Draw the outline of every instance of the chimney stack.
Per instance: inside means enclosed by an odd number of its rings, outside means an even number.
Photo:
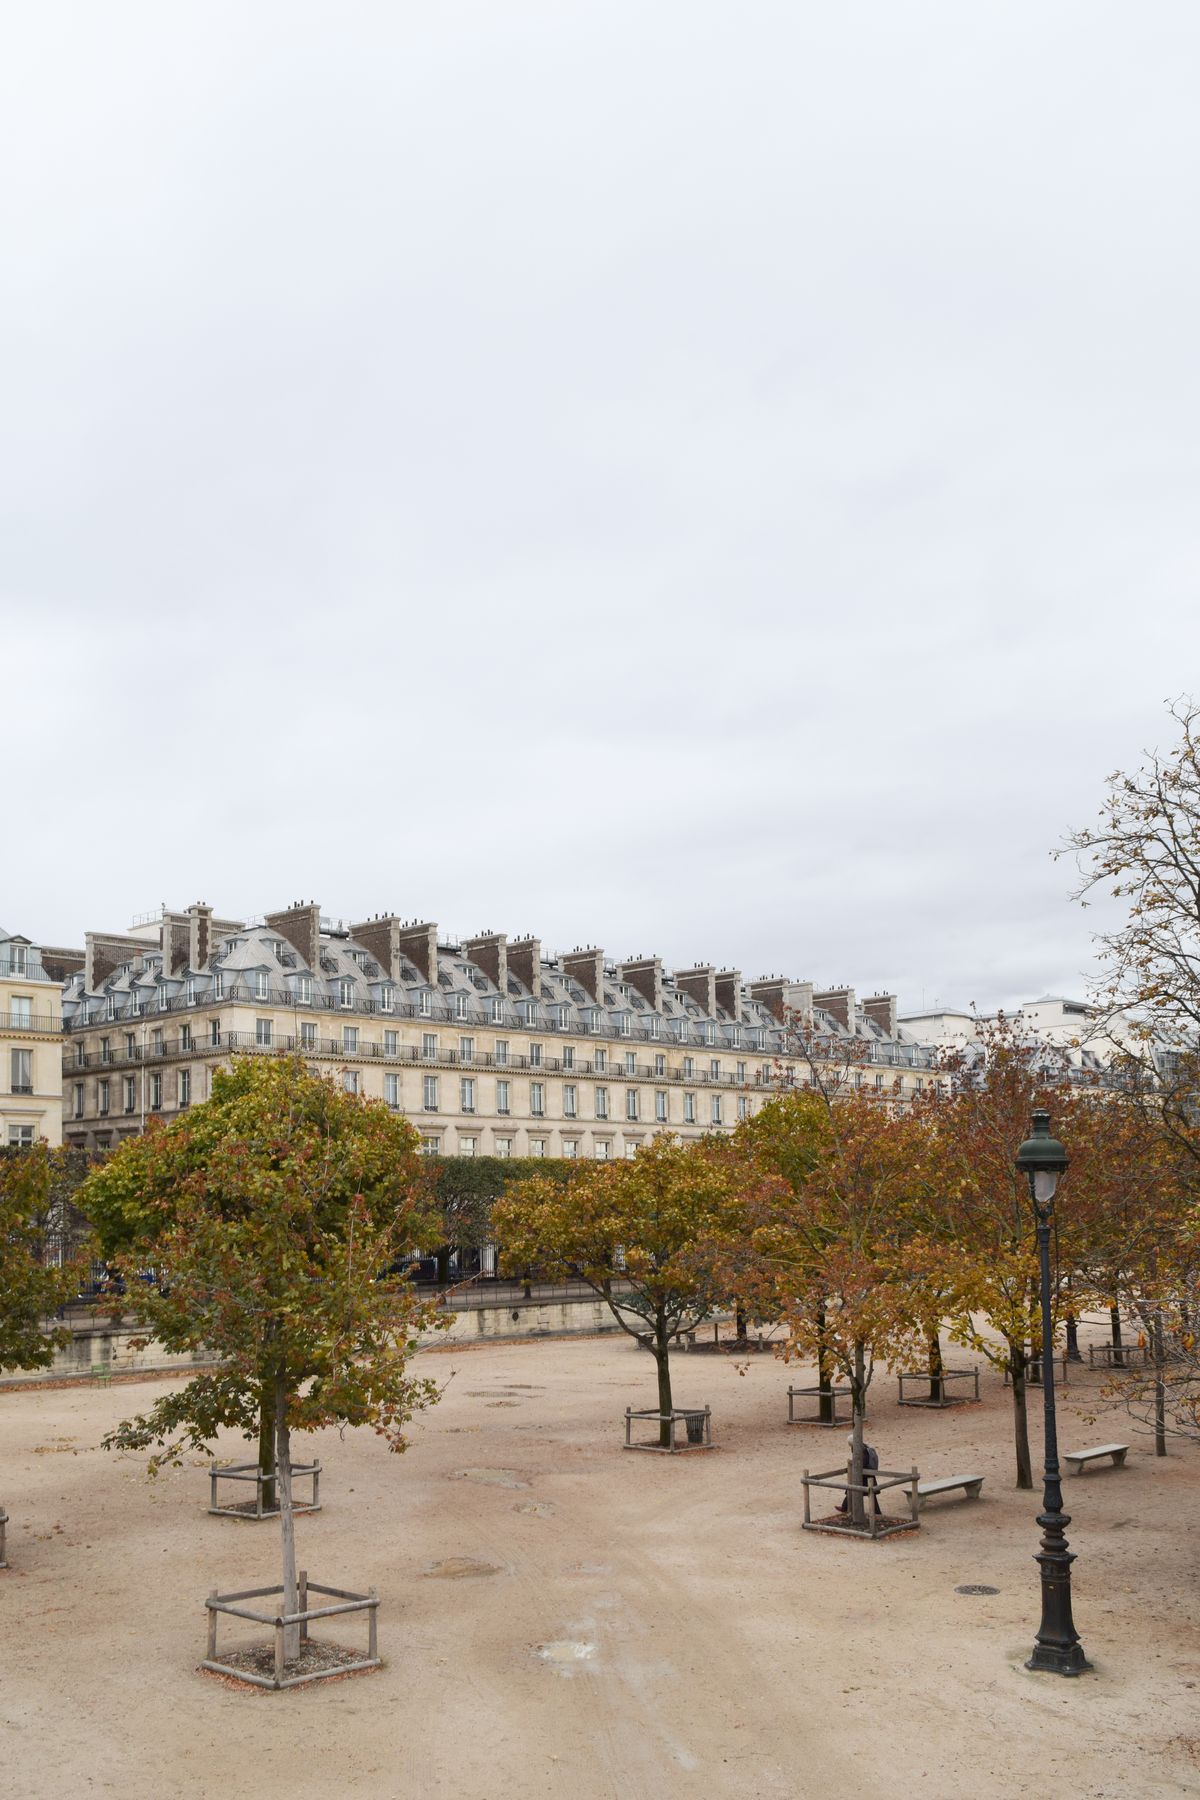
[[[463,951],[491,980],[502,996],[507,993],[508,960],[506,935],[501,933],[489,933],[464,940]]]
[[[540,940],[532,937],[512,941],[507,947],[507,969],[528,988],[535,998],[540,997]]]
[[[656,1013],[662,1012],[663,984],[662,958],[653,957],[628,961],[619,965],[620,978],[642,995]]]
[[[320,951],[320,906],[316,903],[297,903],[282,911],[265,915],[265,926],[291,945],[305,965],[314,971],[319,967]]]
[[[597,1004],[603,1005],[604,954],[602,949],[590,947],[564,954],[561,959],[564,973],[583,988],[589,1000]]]
[[[678,989],[699,1003],[706,1017],[714,1018],[716,1014],[716,980],[715,969],[711,966],[698,966],[690,970],[674,972],[673,981]]]

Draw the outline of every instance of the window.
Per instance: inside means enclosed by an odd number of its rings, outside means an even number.
[[[79,1040],[75,1047],[75,1055],[74,1059],[76,1066],[84,1066],[86,1059],[86,1054],[83,1042]]]
[[[476,1083],[474,1078],[463,1078],[460,1082],[460,1110],[467,1114],[475,1112],[476,1102],[475,1094]]]
[[[356,1095],[360,1092],[360,1072],[356,1069],[348,1069],[342,1071],[342,1081],[343,1089],[347,1094]]]
[[[459,1137],[459,1154],[465,1157],[476,1157],[478,1149],[478,1140],[476,1136]]]
[[[710,1045],[715,1042],[715,1025],[710,1021],[705,1021],[702,1030],[702,1037],[705,1044]]]
[[[530,1088],[530,1096],[531,1112],[533,1116],[538,1117],[545,1116],[545,1087],[543,1082],[532,1082]]]
[[[584,1024],[586,1030],[592,1033],[598,1033],[600,1029],[600,1012],[596,1009],[590,1009],[585,1016]]]
[[[685,1056],[683,1060],[683,1073],[684,1079],[694,1079],[695,1073],[695,1066],[694,1059],[690,1056]]]
[[[190,1051],[193,1047],[193,1038],[192,1029],[189,1024],[185,1023],[181,1026],[180,1046],[182,1051]]]
[[[628,1088],[625,1095],[626,1105],[626,1120],[636,1121],[639,1116],[639,1103],[638,1090],[634,1088]]]
[[[393,1072],[384,1075],[384,1101],[390,1107],[394,1109],[399,1108],[399,1076]]]
[[[530,1066],[535,1067],[541,1067],[542,1061],[543,1045],[539,1042],[529,1044],[529,1058]]]
[[[315,1049],[317,1041],[317,1026],[315,1020],[305,1019],[300,1022],[300,1036],[301,1048],[309,1050]]]
[[[153,1055],[160,1056],[164,1053],[164,1035],[161,1028],[155,1028],[151,1034],[151,1050]]]
[[[535,1022],[535,1009],[534,1002],[530,1000],[521,1003],[521,1017],[524,1024],[531,1028]]]
[[[385,983],[382,987],[380,993],[380,1010],[385,1013],[391,1013],[394,1009],[394,1000],[395,990],[391,983]]]
[[[78,1119],[83,1117],[84,1109],[84,1085],[81,1081],[73,1085],[73,1117]],[[13,1052],[14,1057],[21,1053]]]
[[[438,1076],[425,1076],[423,1083],[423,1106],[425,1111],[438,1110],[439,1100],[439,1089]]]
[[[27,946],[10,941],[7,947],[8,965],[7,973],[16,977],[27,975]]]
[[[344,1054],[357,1053],[359,1046],[359,1031],[358,1027],[342,1026],[342,1045]]]
[[[609,1117],[608,1090],[604,1087],[596,1087],[594,1091],[595,1115],[596,1119],[605,1119]]]
[[[579,1145],[577,1139],[567,1139],[563,1141],[562,1149],[564,1158],[569,1159],[576,1159],[578,1156]]]
[[[499,1114],[508,1114],[510,1110],[510,1084],[508,1080],[496,1080],[496,1109]]]
[[[398,1055],[398,1033],[395,1029],[385,1030],[383,1035],[384,1055],[393,1057]]]
[[[255,970],[253,976],[253,996],[258,999],[265,1000],[270,998],[270,988],[269,973],[265,970]]]
[[[125,1054],[127,1058],[131,1059],[135,1057],[136,1053],[136,1041],[135,1034],[128,1031],[125,1035]]]
[[[637,1143],[628,1141],[625,1145],[625,1156],[627,1160],[634,1160],[636,1156],[639,1147]]]
[[[429,1156],[436,1156],[440,1154],[440,1138],[436,1136],[426,1135],[421,1138],[422,1153]]]
[[[168,989],[164,986],[159,986],[157,993],[157,1006],[160,1011],[169,1010],[170,996]]]
[[[648,1020],[648,1035],[653,1040],[657,1040],[660,1035],[660,1022],[657,1014],[651,1014]]]
[[[881,1091],[884,1087],[884,1075],[881,1073],[876,1073],[874,1080],[875,1089]]]
[[[463,1036],[459,1040],[459,1052],[460,1060],[467,1062],[473,1061],[475,1054],[475,1038]]]
[[[636,1053],[632,1051],[627,1051],[624,1056],[624,1063],[625,1073],[630,1076],[636,1074]]]
[[[8,1145],[13,1148],[31,1148],[34,1141],[34,1127],[30,1124],[10,1124],[8,1128]]]
[[[216,1046],[220,1044],[221,1028],[220,1019],[215,1017],[210,1021],[209,1034],[209,1041],[211,1046]]]
[[[467,995],[462,992],[456,992],[454,996],[454,1015],[457,1020],[465,1019],[467,1015]]]
[[[422,1037],[422,1057],[426,1059],[436,1059],[438,1054],[438,1042],[436,1034],[424,1033]]]
[[[342,978],[339,982],[339,1002],[342,1008],[351,1008],[354,1001],[354,984],[350,978]]]
[[[661,1053],[656,1053],[654,1059],[654,1072],[657,1077],[664,1077],[666,1073],[666,1069],[665,1056]]]
[[[655,1094],[655,1117],[658,1122],[668,1122],[668,1092],[659,1090]]]
[[[610,1159],[611,1153],[611,1146],[609,1142],[602,1140],[595,1142],[594,1153],[595,1160],[606,1161]]]
[[[574,1068],[575,1064],[575,1048],[571,1045],[562,1046],[561,1057],[561,1065],[564,1070],[570,1070]]]
[[[594,1054],[593,1062],[595,1071],[600,1072],[606,1068],[606,1050],[602,1047],[597,1047]]]
[[[574,1119],[577,1115],[577,1087],[569,1084],[564,1086],[562,1090],[563,1109],[564,1117]]]
[[[268,1018],[256,1018],[256,1044],[261,1047],[270,1047],[273,1042],[273,1021]]]
[[[738,1097],[737,1104],[737,1116],[739,1121],[745,1121],[749,1116],[749,1103],[747,1097],[743,1095]]]
[[[102,1037],[100,1041],[100,1058],[102,1063],[108,1063],[112,1061],[111,1046],[111,1040],[107,1037]]]
[[[32,1022],[32,997],[12,996],[10,1000],[10,1023],[15,1026],[29,1027]]]
[[[693,1125],[696,1121],[696,1097],[694,1093],[684,1093],[684,1123]]]
[[[496,1040],[494,1056],[497,1065],[507,1065],[509,1058],[509,1042],[505,1040]]]
[[[744,1083],[746,1080],[746,1063],[743,1061],[738,1061],[736,1065],[736,1078],[739,1083]]]
[[[531,1156],[539,1158],[544,1158],[546,1154],[546,1139],[537,1138],[530,1140],[530,1152]]]
[[[178,1083],[178,1103],[180,1108],[184,1108],[190,1105],[191,1099],[191,1071],[187,1068],[179,1070]]]
[[[493,998],[490,1002],[490,1018],[493,1023],[498,1023],[502,1021],[503,1013],[503,1001],[499,998]]]
[[[123,1082],[123,1105],[125,1114],[132,1114],[136,1108],[136,1086],[134,1078],[126,1076]]]
[[[110,1112],[110,1084],[108,1079],[101,1079],[98,1083],[97,1110],[100,1115],[105,1116]]]
[[[496,1155],[501,1158],[510,1158],[512,1151],[512,1141],[511,1137],[497,1137],[495,1141],[496,1149]]]
[[[185,987],[184,991],[186,1004],[191,1005],[195,1005],[196,995],[196,983],[194,977],[188,977],[185,983]]]
[[[618,1014],[618,1030],[620,1035],[625,1036],[629,1036],[631,1031],[631,1016],[629,1012],[624,1011]]]
[[[688,1025],[686,1019],[681,1018],[678,1022],[677,1027],[677,1035],[679,1043],[686,1043],[688,1040]]]
[[[159,1111],[162,1107],[162,1074],[156,1073],[150,1077],[150,1110]]]
[[[429,989],[421,989],[418,998],[418,1010],[420,1015],[424,1017],[431,1017],[432,1007],[432,996]]]
[[[224,976],[223,971],[217,971],[214,976],[213,987],[213,997],[218,1000],[222,999],[225,993]]]
[[[711,1080],[719,1080],[721,1075],[721,1065],[718,1059],[711,1059],[709,1066],[709,1076]]]
[[[303,975],[298,978],[296,989],[297,1000],[299,1004],[308,1005],[312,1003],[313,995],[313,978],[309,975]]]
[[[710,1097],[710,1115],[711,1123],[718,1125],[722,1123],[722,1095],[715,1094]]]

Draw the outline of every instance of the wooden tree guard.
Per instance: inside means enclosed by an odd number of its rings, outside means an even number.
[[[857,1485],[852,1481],[852,1462],[844,1467],[812,1473],[807,1469],[803,1470],[804,1510],[802,1529],[875,1541],[894,1534],[919,1529],[919,1470],[914,1466],[908,1473],[880,1470],[870,1472],[870,1478]],[[811,1490],[815,1488],[828,1488],[842,1494],[857,1492],[864,1496],[866,1519],[862,1526],[850,1523],[848,1513],[846,1525],[813,1519],[811,1513]],[[897,1519],[875,1514],[872,1499],[874,1494],[888,1489],[907,1487],[911,1517],[907,1519]]]
[[[265,1474],[257,1464],[220,1465],[215,1461],[210,1464],[210,1501],[208,1512],[215,1515],[254,1520],[279,1516],[279,1506],[265,1508],[263,1494],[267,1481],[277,1481],[276,1473]],[[227,1480],[255,1484],[255,1502],[253,1511],[242,1510],[228,1503],[221,1505],[218,1500],[218,1482]],[[321,1509],[319,1498],[320,1461],[305,1465],[292,1465],[292,1478],[312,1478],[312,1497],[310,1501],[293,1500],[293,1510],[297,1513],[310,1513]]]
[[[6,1551],[6,1531],[8,1520],[8,1513],[0,1507],[0,1568],[7,1568]]]
[[[827,1427],[850,1422],[851,1415],[849,1411],[839,1419],[837,1406],[838,1398],[850,1399],[850,1389],[848,1384],[836,1385],[828,1386],[789,1387],[787,1391],[788,1401],[788,1424],[793,1425],[812,1425]],[[795,1403],[797,1398],[816,1397],[818,1402],[822,1399],[829,1399],[831,1403],[831,1417],[825,1420],[819,1416],[803,1416],[798,1418],[795,1413]]]
[[[978,1366],[967,1368],[945,1368],[938,1374],[932,1374],[927,1371],[906,1371],[898,1373],[898,1405],[938,1409],[959,1404],[977,1403],[980,1399]],[[927,1395],[920,1398],[908,1398],[905,1394],[905,1383],[920,1383],[930,1388],[936,1383],[941,1385],[943,1391],[940,1400]],[[973,1393],[959,1396],[946,1395],[946,1384],[951,1381],[973,1382]]]
[[[680,1454],[690,1450],[712,1449],[710,1408],[706,1405],[703,1409],[674,1409],[669,1413],[654,1410],[636,1411],[627,1407],[625,1413],[625,1449],[670,1454]],[[631,1439],[634,1420],[654,1421],[656,1427],[669,1420],[669,1445],[647,1440],[635,1442]],[[685,1443],[676,1443],[676,1427],[682,1421],[686,1428]]]
[[[377,1616],[379,1596],[373,1587],[364,1595],[311,1582],[305,1570],[299,1572],[299,1610],[293,1614],[261,1612],[236,1604],[245,1600],[282,1596],[284,1588],[280,1585],[222,1595],[213,1590],[205,1601],[208,1617],[207,1653],[200,1667],[252,1684],[275,1690],[294,1687],[339,1675],[382,1666],[378,1651]],[[366,1611],[368,1615],[368,1648],[365,1658],[324,1669],[287,1676],[284,1659],[284,1627],[299,1623],[301,1647],[310,1640],[309,1624],[316,1619]],[[217,1619],[222,1613],[271,1627],[274,1632],[274,1673],[270,1678],[218,1660]],[[333,1598],[337,1604],[312,1608],[307,1604],[311,1593]]]

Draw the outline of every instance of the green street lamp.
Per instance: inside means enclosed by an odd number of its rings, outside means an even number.
[[[1050,1134],[1050,1117],[1046,1111],[1034,1111],[1031,1136],[1019,1148],[1015,1165],[1028,1179],[1037,1230],[1040,1265],[1042,1328],[1042,1378],[1044,1405],[1044,1478],[1043,1508],[1037,1520],[1042,1529],[1041,1549],[1036,1557],[1041,1571],[1042,1616],[1032,1655],[1025,1664],[1028,1669],[1075,1676],[1091,1668],[1073,1624],[1071,1600],[1071,1565],[1075,1559],[1064,1532],[1071,1519],[1063,1511],[1056,1427],[1051,1306],[1050,1233],[1056,1187],[1069,1162],[1062,1144]]]

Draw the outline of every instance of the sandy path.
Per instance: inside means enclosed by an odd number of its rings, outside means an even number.
[[[204,1474],[195,1466],[147,1483],[139,1463],[95,1448],[104,1429],[157,1392],[157,1383],[0,1394],[0,1494],[10,1513],[10,1572],[1,1574],[0,1797],[112,1794],[132,1800],[254,1794],[256,1800],[433,1795],[641,1800],[917,1793],[933,1799],[1044,1794],[1120,1797],[1200,1794],[1200,1551],[1193,1528],[1197,1454],[1183,1448],[1159,1465],[1137,1437],[1126,1473],[1097,1472],[1069,1483],[1078,1624],[1097,1672],[1076,1682],[1030,1676],[1021,1666],[1037,1622],[1035,1502],[1011,1489],[1010,1406],[997,1378],[984,1375],[984,1405],[937,1415],[894,1407],[894,1383],[880,1376],[869,1434],[888,1465],[985,1475],[984,1500],[933,1505],[919,1534],[872,1547],[800,1533],[799,1467],[837,1461],[842,1435],[785,1427],[787,1371],[764,1357],[742,1374],[726,1359],[679,1357],[678,1398],[713,1404],[718,1451],[677,1460],[625,1454],[618,1445],[624,1405],[652,1403],[651,1362],[624,1341],[599,1339],[438,1353],[430,1365],[454,1377],[442,1405],[415,1426],[410,1453],[392,1458],[370,1434],[317,1439],[326,1472],[324,1512],[298,1524],[301,1558],[317,1581],[380,1589],[383,1672],[283,1696],[229,1690],[194,1672],[203,1644],[203,1594],[275,1580],[275,1528],[208,1518]],[[1128,1435],[1119,1415],[1085,1426],[1101,1381],[1081,1376],[1065,1401],[1064,1441]],[[457,1557],[494,1565],[494,1574],[436,1579],[429,1567]],[[564,1641],[589,1645],[587,1660],[556,1663],[536,1647]],[[465,1470],[510,1471],[525,1487],[462,1476]],[[967,1581],[998,1587],[993,1598],[955,1595]]]

